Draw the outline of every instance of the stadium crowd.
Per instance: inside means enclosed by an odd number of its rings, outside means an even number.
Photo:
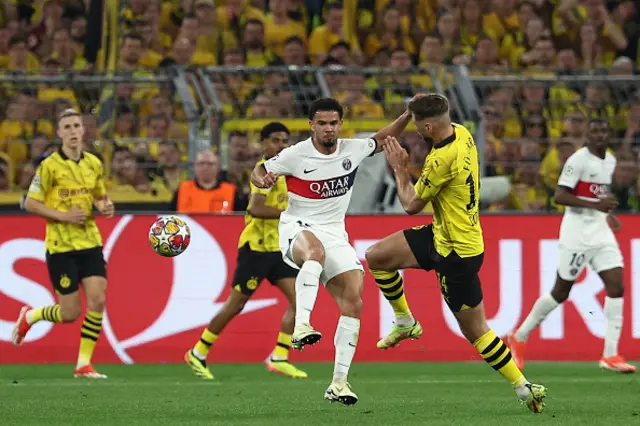
[[[623,211],[639,210],[640,92],[631,84],[604,79],[556,80],[556,76],[605,75],[628,78],[635,75],[639,57],[638,1],[566,0],[121,0],[119,40],[115,73],[133,76],[153,76],[175,66],[196,67],[327,66],[325,77],[333,96],[345,106],[345,120],[394,118],[415,92],[434,90],[432,74],[448,84],[456,84],[446,65],[462,64],[468,67],[483,107],[485,176],[505,175],[511,177],[513,191],[505,200],[485,207],[490,210],[557,211],[551,196],[563,163],[585,141],[588,117],[605,117],[613,129],[611,149],[618,158],[613,190]],[[0,4],[0,90],[2,94],[0,130],[0,191],[21,191],[27,189],[39,161],[55,148],[55,115],[67,108],[77,108],[85,114],[86,149],[101,156],[108,174],[108,191],[161,194],[168,199],[187,178],[187,118],[172,88],[121,83],[98,89],[46,82],[48,77],[66,74],[98,74],[108,72],[88,52],[97,42],[88,36],[91,0],[12,0]],[[291,71],[237,72],[238,67],[207,71],[226,118],[304,118],[308,104],[319,94],[313,73]],[[250,169],[262,154],[257,134],[235,131],[224,135],[228,157],[224,171],[216,154],[194,162],[196,176],[204,174],[213,186],[224,180],[238,188],[232,206],[226,205],[224,211],[241,211],[246,207]],[[416,134],[408,133],[404,139],[417,175],[427,153]],[[13,84],[11,79],[20,74],[42,76],[38,84]],[[352,67],[391,68],[393,73],[381,75]],[[514,83],[500,76],[523,76],[540,80]],[[211,119],[212,127],[222,124]],[[334,65],[347,66],[336,71]]]

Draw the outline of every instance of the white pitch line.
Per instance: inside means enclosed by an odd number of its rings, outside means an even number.
[[[93,380],[83,379],[79,380],[65,379],[49,379],[43,382],[38,382],[33,377],[24,381],[20,381],[16,384],[5,381],[0,382],[0,387],[25,386],[39,387],[58,386],[115,386],[181,386],[218,386],[228,384],[254,385],[259,384],[263,386],[279,385],[281,382],[236,381],[232,379],[226,380],[182,382],[156,381],[139,381],[133,380],[127,381],[121,378],[115,380]],[[440,385],[445,384],[471,384],[504,383],[504,380],[492,379],[482,380],[448,379],[441,380],[437,379],[389,380],[369,380],[363,379],[361,385],[378,384],[383,385],[398,384]],[[555,383],[567,384],[576,383],[625,383],[629,381],[634,381],[640,383],[640,380],[618,376],[618,377],[583,378],[547,378],[537,381],[542,384]],[[295,380],[290,383],[327,384],[329,380]]]

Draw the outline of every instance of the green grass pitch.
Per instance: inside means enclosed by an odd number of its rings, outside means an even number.
[[[24,425],[124,425],[130,426],[195,425],[292,425],[383,425],[387,426],[430,425],[489,425],[493,426],[530,425],[640,425],[640,376],[599,371],[595,363],[528,363],[526,373],[528,379],[548,386],[549,392],[545,413],[536,416],[519,404],[509,385],[486,364],[478,362],[463,363],[358,363],[353,366],[350,381],[361,401],[351,408],[322,400],[323,393],[331,378],[333,364],[300,364],[309,374],[309,380],[294,380],[268,373],[262,364],[225,364],[211,366],[217,381],[207,382],[194,378],[186,365],[102,365],[99,370],[110,376],[108,380],[98,381],[71,378],[72,365],[0,365],[0,422],[3,426]]]

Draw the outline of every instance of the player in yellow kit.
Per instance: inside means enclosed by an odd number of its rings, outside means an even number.
[[[448,100],[440,94],[429,94],[412,100],[408,107],[417,129],[431,149],[426,159],[419,181],[413,186],[407,169],[408,155],[395,138],[387,138],[383,146],[387,159],[395,174],[398,195],[406,212],[412,215],[421,212],[429,201],[434,208],[432,225],[417,227],[394,233],[375,244],[366,252],[366,260],[379,288],[392,306],[397,318],[390,334],[377,343],[379,348],[386,349],[394,346],[404,339],[421,337],[423,329],[411,314],[398,270],[410,268],[414,269],[435,270],[443,297],[456,318],[463,334],[474,346],[488,364],[501,374],[513,386],[520,401],[535,413],[543,411],[546,390],[543,386],[529,383],[514,362],[507,346],[488,326],[484,310],[482,290],[478,274],[483,262],[484,252],[483,235],[479,220],[479,175],[478,152],[472,136],[464,126],[451,123]]]
[[[231,320],[241,312],[246,303],[265,278],[282,290],[290,304],[282,319],[282,327],[277,339],[276,346],[267,363],[267,370],[295,378],[306,378],[307,374],[288,362],[288,355],[291,345],[291,336],[294,326],[295,302],[295,278],[298,272],[284,262],[280,253],[278,227],[280,213],[287,208],[287,186],[283,175],[271,189],[261,189],[251,184],[251,197],[245,217],[246,226],[239,238],[237,264],[232,283],[232,291],[221,310],[214,316],[209,325],[203,332],[198,342],[185,355],[185,360],[196,376],[210,380],[215,378],[207,366],[206,359],[211,345],[217,340],[218,336]],[[275,156],[287,146],[289,141],[289,130],[282,123],[274,122],[265,126],[261,132],[261,140],[264,148],[265,156],[258,164],[262,163],[268,159]]]
[[[61,148],[42,161],[29,188],[24,206],[27,211],[47,219],[45,244],[47,266],[52,283],[58,298],[58,304],[34,309],[28,306],[22,308],[12,335],[14,345],[21,345],[31,326],[40,321],[59,323],[73,322],[80,316],[82,307],[78,290],[81,283],[86,297],[87,311],[82,325],[79,352],[74,377],[98,378],[105,379],[106,375],[98,373],[91,364],[91,358],[101,330],[107,283],[106,276],[106,266],[102,251],[102,238],[93,214],[94,206],[108,219],[114,215],[114,204],[108,199],[105,189],[102,163],[97,157],[82,150],[84,129],[81,115],[74,110],[65,110],[58,119],[57,133],[62,141]]]

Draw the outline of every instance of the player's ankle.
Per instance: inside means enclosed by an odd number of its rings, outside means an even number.
[[[529,382],[525,382],[523,385],[515,387],[514,389],[519,399],[523,400],[527,400],[528,399],[531,392],[528,386]]]
[[[395,322],[397,326],[403,328],[410,327],[414,325],[415,325],[416,321],[412,314],[407,314],[409,315],[396,316]]]
[[[193,348],[192,351],[191,351],[194,356],[201,361],[206,361],[207,355],[205,354],[200,353],[196,348]]]

